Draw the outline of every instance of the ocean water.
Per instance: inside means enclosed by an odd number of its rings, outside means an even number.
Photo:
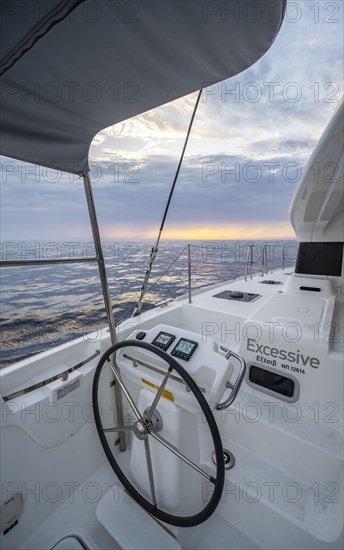
[[[77,263],[73,264],[46,265],[0,268],[1,296],[1,351],[0,362],[1,367],[87,334],[106,325],[106,318],[96,263]],[[154,241],[104,241],[103,245],[111,300],[116,322],[130,318],[139,295],[153,242]],[[248,241],[190,241],[192,266],[192,288],[196,290],[209,285],[236,278],[244,274]],[[175,241],[163,240],[160,244],[144,303],[143,309],[151,308],[163,301],[186,293],[188,280],[187,241]],[[94,255],[93,243],[84,241],[42,242],[41,241],[2,242],[2,260],[37,260],[53,258],[86,258]],[[274,269],[282,266],[282,251],[284,247],[286,268],[294,265],[298,245],[293,241],[250,241],[253,245],[253,273],[261,270],[263,243],[268,245],[269,268]]]

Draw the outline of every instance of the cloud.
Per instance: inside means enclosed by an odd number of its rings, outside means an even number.
[[[201,224],[210,228],[230,224],[271,224],[286,220],[289,203],[302,169],[301,163],[287,169],[284,155],[275,156],[268,161],[239,155],[227,155],[223,154],[188,157],[182,167],[166,224],[166,229]],[[100,226],[104,236],[114,235],[117,227],[122,233],[126,227],[128,234],[144,231],[154,234],[160,223],[176,169],[176,162],[168,156],[157,155],[144,158],[144,162],[138,161],[128,162],[126,158],[118,159],[117,167],[108,161],[92,166],[91,174]],[[4,194],[3,224],[7,226],[6,237],[12,235],[22,238],[28,233],[35,238],[66,236],[76,232],[76,236],[84,236],[90,230],[82,182],[77,178],[71,183],[67,175],[63,175],[57,183],[50,183],[41,175],[40,183],[36,183],[37,174],[23,169],[26,176],[25,181],[9,182],[3,186]]]
[[[244,227],[267,232],[273,227],[287,228],[289,203],[306,163],[342,93],[342,71],[343,2],[333,2],[336,12],[326,10],[325,3],[294,2],[275,42],[267,54],[252,67],[228,81],[216,84],[204,91],[196,116],[182,168],[167,220],[166,230],[187,227]],[[196,93],[104,130],[95,137],[90,152],[94,194],[103,236],[116,235],[153,235],[158,228],[183,145],[196,97]],[[75,177],[3,158],[2,186],[3,238],[62,238],[68,234],[87,237],[91,235],[82,181]],[[296,3],[300,17],[293,23]]]

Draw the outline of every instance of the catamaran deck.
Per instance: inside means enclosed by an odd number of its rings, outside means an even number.
[[[91,357],[89,361],[69,375],[68,382],[78,381],[79,387],[59,402],[55,397],[56,388],[61,386],[61,379],[5,402],[6,415],[1,425],[4,457],[3,474],[8,495],[22,493],[24,510],[16,526],[5,535],[6,549],[17,549],[19,540],[25,540],[21,548],[52,548],[67,537],[73,537],[55,548],[144,548],[307,548],[311,539],[313,548],[339,548],[343,485],[341,420],[334,404],[339,402],[342,385],[341,342],[327,343],[323,326],[331,318],[342,319],[343,301],[338,301],[334,312],[334,298],[337,291],[328,281],[294,276],[291,271],[280,271],[241,279],[213,287],[188,298],[170,302],[123,323],[119,328],[119,339],[142,332],[165,330],[179,334],[185,332],[199,338],[198,363],[202,364],[202,347],[211,341],[242,354],[249,368],[237,399],[227,410],[214,411],[223,444],[235,457],[235,466],[227,471],[222,500],[214,515],[201,526],[187,529],[161,525],[144,511],[123,491],[100,446],[92,415],[91,392],[93,375],[99,356],[111,343],[106,330],[100,340],[90,338],[65,345],[24,361],[2,371],[2,393],[5,398],[39,379],[44,367],[44,376],[53,376]],[[280,396],[250,380],[250,364],[272,370],[282,350],[294,349],[298,337],[298,357],[290,355],[284,362],[286,377],[294,380],[297,387],[297,399]],[[216,470],[200,425],[200,465],[212,474]],[[330,389],[326,387],[327,357],[331,357],[331,374],[338,382]],[[122,369],[122,377],[135,395],[135,384]],[[154,381],[156,375],[143,366],[139,374]],[[202,373],[194,375],[200,386],[211,378]],[[313,323],[319,323],[319,344],[314,343]],[[130,459],[130,448],[117,459],[125,465]],[[255,296],[247,303],[238,292]],[[300,295],[300,285],[309,288]],[[228,298],[230,291],[236,299]]]

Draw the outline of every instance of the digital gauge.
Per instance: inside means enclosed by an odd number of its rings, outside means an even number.
[[[188,361],[191,357],[196,349],[198,345],[198,343],[184,338],[181,338],[178,342],[174,348],[171,353],[171,355],[182,359],[186,361]]]
[[[170,347],[171,343],[175,340],[175,336],[171,334],[162,331],[158,333],[158,334],[153,340],[151,343],[156,346],[165,351]]]

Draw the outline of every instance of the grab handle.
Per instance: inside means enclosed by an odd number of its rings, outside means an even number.
[[[240,362],[241,366],[239,374],[234,384],[228,380],[226,383],[226,387],[232,390],[226,400],[218,404],[216,407],[217,410],[222,410],[228,408],[232,404],[235,399],[237,395],[243,380],[246,370],[246,363],[243,357],[228,349],[223,346],[220,346],[220,349],[226,353],[226,360],[233,356],[235,358]]]

